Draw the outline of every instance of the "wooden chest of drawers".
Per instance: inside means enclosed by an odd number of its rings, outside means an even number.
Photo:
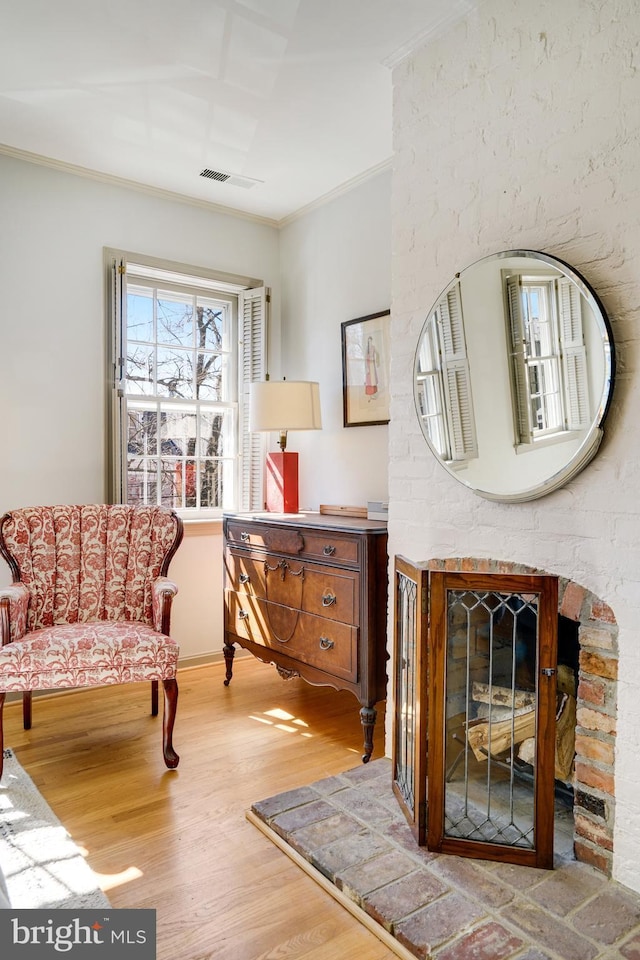
[[[312,683],[351,691],[361,703],[360,713],[364,734],[364,762],[369,761],[373,748],[373,730],[376,718],[375,704],[386,696],[387,532],[384,522],[310,514],[273,518],[268,514],[231,514],[224,517],[225,565],[225,654],[227,686],[231,679],[236,643],[260,659],[274,664],[283,677],[299,676]]]

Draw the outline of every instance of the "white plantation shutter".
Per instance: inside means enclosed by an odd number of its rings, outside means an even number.
[[[266,354],[269,292],[266,287],[243,291],[240,295],[238,307],[239,321],[239,405],[240,497],[239,510],[261,510],[264,504],[263,485],[264,435],[257,433],[248,433],[249,402],[249,384],[255,380],[262,380],[266,377],[267,358]]]
[[[517,442],[522,443],[529,443],[532,439],[532,428],[530,410],[530,399],[526,359],[520,282],[518,276],[511,276],[506,279],[510,324],[510,333],[512,349],[512,365],[514,385],[515,403],[514,419],[517,432]]]
[[[126,303],[125,288],[126,260],[121,256],[111,258],[109,265],[108,282],[109,309],[112,320],[110,354],[108,358],[108,375],[109,400],[107,413],[109,435],[113,440],[108,446],[107,498],[109,503],[124,503],[126,490],[125,481],[126,467],[126,403],[122,387],[123,366],[124,362],[123,333],[126,322]]]
[[[440,333],[443,387],[445,393],[452,461],[465,461],[477,456],[477,442],[472,401],[469,367],[467,355],[459,284],[457,282],[440,301],[436,309],[438,326]]]
[[[581,294],[575,284],[567,278],[558,280],[558,297],[563,370],[564,377],[567,429],[581,430],[589,426],[591,420],[590,411],[586,351],[584,343],[581,306]]]

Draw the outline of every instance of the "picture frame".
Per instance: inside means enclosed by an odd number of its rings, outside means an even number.
[[[341,324],[343,388],[343,424],[347,427],[385,424],[389,422],[390,311],[387,310],[346,321]]]

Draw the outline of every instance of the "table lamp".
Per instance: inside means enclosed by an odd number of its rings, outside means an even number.
[[[268,380],[250,383],[249,406],[249,431],[254,432],[277,432],[279,436],[280,453],[268,453],[266,463],[266,509],[271,512],[288,513],[297,513],[299,508],[298,489],[298,453],[286,451],[287,435],[288,430],[321,429],[319,383],[307,381],[276,381]]]

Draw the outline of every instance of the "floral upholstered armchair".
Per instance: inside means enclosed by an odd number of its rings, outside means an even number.
[[[0,518],[0,551],[11,569],[13,585],[0,589],[0,776],[2,772],[3,727],[2,712],[7,691],[22,691],[24,728],[31,727],[31,692],[151,680],[152,715],[157,715],[159,680],[164,688],[163,752],[166,766],[174,769],[180,760],[171,743],[178,696],[176,676],[179,647],[169,636],[171,603],[178,587],[167,577],[168,566],[183,537],[182,521],[168,508],[121,505],[56,506],[17,509]]]

